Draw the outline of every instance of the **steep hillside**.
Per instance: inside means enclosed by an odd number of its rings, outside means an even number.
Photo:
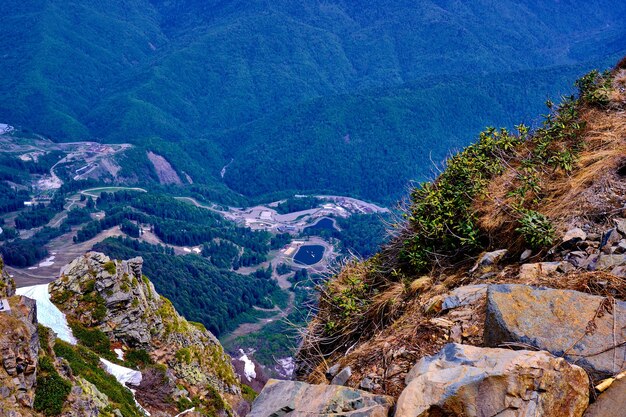
[[[234,157],[233,171],[225,179],[235,191],[256,195],[276,190],[314,190],[308,169],[321,161],[320,184],[331,191],[352,193],[377,200],[397,198],[408,179],[425,179],[431,156],[439,158],[453,146],[465,146],[477,130],[470,116],[478,106],[491,109],[484,122],[509,123],[508,109],[517,108],[516,119],[534,114],[537,109],[523,104],[547,96],[558,96],[573,78],[571,66],[597,67],[624,51],[626,6],[606,0],[563,2],[516,1],[463,3],[459,2],[389,0],[370,4],[336,1],[161,1],[99,2],[48,0],[32,5],[9,1],[0,33],[0,120],[62,141],[92,138],[109,142],[132,142],[167,158],[181,179],[188,173],[195,183],[221,184],[220,170]],[[415,159],[399,159],[392,168],[379,157],[379,143],[386,143],[388,154],[401,154],[407,146],[416,149],[433,148],[433,155],[416,152]],[[513,88],[509,94],[497,84],[477,85],[474,76],[487,74],[504,78]],[[353,187],[363,176],[364,166],[381,173],[379,183]],[[339,172],[329,169],[346,152],[360,163]],[[443,103],[442,97],[460,97],[448,103],[453,114],[431,113]],[[462,80],[442,87],[442,78],[429,85],[430,77],[447,77]],[[264,169],[277,160],[285,160],[281,169]],[[516,102],[516,89],[529,99]],[[128,175],[133,178],[133,161],[127,161]],[[266,144],[267,154],[251,151]],[[323,148],[308,147],[311,137]],[[348,136],[352,142],[348,150],[342,141]],[[549,79],[538,69],[555,72]],[[442,129],[452,117],[457,123]],[[144,152],[135,155],[145,165]],[[318,115],[334,115],[330,121]]]
[[[3,350],[3,365],[0,369],[0,377],[4,386],[0,400],[0,414],[9,416],[12,410],[20,412],[22,416],[143,416],[146,411],[156,416],[174,416],[187,409],[189,416],[239,415],[246,412],[248,404],[242,397],[240,384],[228,357],[215,337],[200,324],[189,322],[179,315],[168,300],[158,295],[149,279],[142,275],[142,260],[114,261],[101,254],[91,252],[64,267],[59,279],[49,285],[20,288],[19,293],[25,295],[9,297],[11,311],[0,311],[1,320],[0,345]]]
[[[623,383],[604,391],[624,375],[626,287],[624,283],[626,263],[626,187],[624,181],[626,122],[626,58],[612,72],[587,74],[577,82],[578,94],[551,108],[542,126],[530,132],[523,124],[516,133],[488,128],[475,144],[450,158],[437,180],[412,189],[411,200],[391,242],[370,259],[348,264],[322,288],[318,314],[309,326],[299,353],[299,376],[310,382],[344,384],[397,398],[396,416],[427,416],[436,411],[456,416],[477,408],[490,415],[505,409],[516,416],[535,409],[531,415],[582,415],[589,400],[598,402],[585,415],[610,415],[623,390]],[[570,409],[558,411],[557,398],[563,398],[552,382],[531,382],[547,387],[528,397],[512,386],[518,378],[499,349],[488,351],[486,347],[545,351],[584,369],[595,389],[587,392],[586,382],[572,375],[562,377],[576,393],[566,403]],[[495,371],[502,365],[509,388],[499,388]],[[516,366],[545,369],[536,358]],[[480,357],[492,357],[490,364],[481,364]],[[437,369],[449,369],[448,374],[437,374]],[[476,377],[463,379],[464,371]],[[505,392],[509,399],[499,405]],[[571,372],[559,364],[560,372]],[[470,366],[467,372],[456,367]]]

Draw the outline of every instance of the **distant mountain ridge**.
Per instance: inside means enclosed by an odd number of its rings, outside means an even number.
[[[370,184],[352,189],[348,184],[358,182],[363,172],[328,173],[326,168],[321,182],[329,182],[332,190],[356,193],[363,197],[381,199],[398,186],[393,180],[424,179],[417,167],[428,163],[427,159],[397,161],[398,170],[390,173],[370,158],[371,144],[386,143],[394,154],[407,147],[392,128],[399,109],[425,105],[420,101],[372,92],[398,88],[428,76],[468,76],[550,68],[568,75],[572,65],[599,66],[624,52],[626,5],[605,0],[590,1],[532,1],[476,2],[391,0],[383,2],[313,1],[165,1],[93,2],[48,0],[35,5],[11,0],[7,5],[0,37],[0,120],[61,140],[97,138],[103,141],[133,142],[165,156],[180,173],[184,170],[197,182],[220,184],[219,171],[233,157],[232,173],[245,174],[253,167],[283,158],[282,162],[293,166],[292,181],[281,182],[278,174],[255,169],[252,173],[263,185],[258,192],[243,179],[225,178],[228,185],[236,191],[256,194],[269,191],[267,184],[276,184],[272,190],[308,189],[301,185],[305,167],[318,162],[329,165],[326,155],[289,155],[270,146],[263,155],[249,149],[286,140],[296,149],[303,149],[311,136],[332,150],[337,137],[362,138],[364,146],[358,144],[348,153],[381,174],[380,192]],[[466,138],[459,145],[466,145],[478,131],[465,126],[455,131],[434,131],[402,138],[407,142],[443,155],[458,137]],[[380,102],[376,115],[370,115],[346,133],[343,118],[361,113],[359,100],[339,111],[335,103],[345,95],[365,94]],[[563,92],[574,76],[568,76],[565,83],[554,85],[543,77],[531,93],[542,97]],[[415,90],[429,106],[439,106],[437,94],[431,90]],[[475,103],[462,103],[455,118],[464,119]],[[285,127],[270,138],[262,135],[266,126]],[[503,123],[506,111],[494,113],[491,124]],[[314,116],[326,112],[337,117],[320,120]],[[295,116],[303,105],[314,113]],[[537,109],[519,109],[523,114],[535,114]],[[523,81],[512,77],[510,81],[523,88]],[[294,119],[291,125],[282,123],[286,116]]]

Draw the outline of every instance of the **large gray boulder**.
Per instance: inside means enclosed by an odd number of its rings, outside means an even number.
[[[407,376],[407,386],[398,399],[395,417],[472,416],[529,417],[554,417],[581,416],[588,404],[588,377],[582,369],[546,352],[487,348],[456,344],[447,344],[438,354],[420,359]]]
[[[370,417],[387,417],[393,405],[392,397],[371,394],[363,391],[336,385],[312,385],[300,382],[290,381],[281,381],[270,379],[254,402],[248,417],[329,417],[333,416]]]
[[[499,346],[503,344],[512,343],[548,351],[584,368],[594,380],[605,378],[618,372],[626,366],[626,346],[618,344],[626,339],[626,303],[619,301],[612,302],[605,298],[570,290],[562,290],[530,287],[522,285],[507,284],[490,286],[487,295],[487,311],[484,340],[487,346]]]

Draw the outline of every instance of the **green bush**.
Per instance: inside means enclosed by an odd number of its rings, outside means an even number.
[[[96,353],[109,360],[116,361],[117,357],[112,353],[110,341],[106,334],[98,329],[89,329],[85,327],[77,321],[70,321],[69,324],[73,334],[80,343]]]
[[[34,404],[34,410],[42,413],[47,416],[56,416],[61,414],[65,402],[71,390],[71,383],[63,379],[58,373],[54,367],[50,358],[46,356],[40,358],[39,363],[39,373],[37,377],[36,384]]]
[[[131,349],[125,354],[125,359],[126,363],[135,368],[145,367],[154,363],[148,352],[142,349]]]
[[[249,402],[253,402],[256,398],[259,395],[249,386],[244,384],[243,383],[241,387],[242,391],[242,395],[245,400]]]
[[[581,78],[576,81],[576,86],[579,90],[580,98],[587,103],[603,106],[608,104],[610,100],[609,95],[611,88],[611,84],[612,80],[609,73],[600,74],[597,70],[593,70]]]
[[[191,363],[191,351],[187,348],[182,348],[176,352],[175,357],[179,362],[183,362],[187,364]]]
[[[103,267],[109,274],[114,275],[116,272],[116,265],[114,261],[109,261],[103,265]]]
[[[471,207],[474,199],[484,188],[492,177],[502,172],[508,152],[526,139],[527,131],[526,126],[519,126],[517,135],[509,133],[506,129],[497,130],[491,127],[480,134],[479,141],[449,159],[446,168],[435,182],[423,184],[411,192],[412,204],[407,214],[410,234],[404,241],[401,257],[417,270],[423,270],[430,264],[433,254],[453,254],[462,250],[472,250],[480,247],[480,235],[476,222],[476,217]]]
[[[532,210],[524,210],[521,219],[519,220],[520,226],[515,230],[522,235],[527,243],[534,249],[542,248],[551,246],[554,242],[555,236],[555,231],[549,219],[544,215]]]

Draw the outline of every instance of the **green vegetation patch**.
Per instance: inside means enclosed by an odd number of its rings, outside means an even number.
[[[69,325],[73,334],[79,342],[81,344],[101,356],[110,361],[117,362],[118,360],[117,356],[112,352],[110,340],[105,333],[98,329],[91,329],[87,328],[75,320],[69,320]]]
[[[132,394],[128,388],[124,387],[113,377],[100,368],[100,361],[98,356],[87,348],[81,345],[73,346],[61,340],[57,339],[54,347],[54,351],[57,356],[66,359],[69,363],[72,370],[75,374],[82,377],[96,386],[97,389],[108,397],[111,402],[113,407],[119,409],[125,417],[143,417],[143,413],[137,408]]]
[[[70,382],[62,378],[55,369],[51,359],[47,356],[39,357],[38,371],[33,408],[46,416],[56,416],[61,414],[65,402],[71,390],[72,386]]]

